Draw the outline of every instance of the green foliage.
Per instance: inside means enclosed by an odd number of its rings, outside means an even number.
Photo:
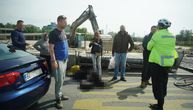
[[[43,32],[49,32],[53,29],[47,26],[43,26],[42,31]]]
[[[5,27],[3,23],[0,23],[0,28],[4,28]]]
[[[85,35],[84,38],[86,41],[91,41],[93,39],[94,35],[90,33],[89,33]]]
[[[36,26],[32,25],[25,25],[25,27],[24,32],[27,33],[38,33],[42,32],[40,28]]]
[[[27,33],[38,33],[43,31],[38,27],[33,25],[28,25],[30,24],[26,25],[25,24],[24,32]],[[12,29],[16,28],[16,25],[11,23],[5,23],[7,24],[0,23],[0,28],[12,28]]]
[[[70,33],[70,25],[68,24],[65,28],[64,30],[66,33]]]
[[[181,30],[179,34],[177,36],[176,34],[177,45],[191,46],[193,46],[193,31],[191,30]]]
[[[0,23],[0,28],[15,28],[17,26],[15,24],[7,23],[6,24]]]
[[[87,28],[77,28],[76,31],[78,33],[87,33]]]
[[[9,28],[15,28],[17,26],[14,24],[8,23],[4,25],[6,26],[4,27]]]
[[[43,32],[48,32],[48,33],[53,30],[53,29],[57,27],[57,24],[55,22],[51,22],[51,23],[45,26],[43,26],[42,31]]]

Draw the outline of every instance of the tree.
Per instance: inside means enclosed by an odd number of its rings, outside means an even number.
[[[43,26],[42,31],[43,32],[50,32],[52,29],[51,28],[47,26]]]
[[[4,24],[2,23],[0,23],[0,28],[4,28]]]
[[[77,28],[76,31],[78,33],[87,33],[87,28]]]
[[[181,30],[179,34],[177,35],[176,36],[177,44],[180,45],[193,45],[193,34],[192,30]]]
[[[17,26],[15,24],[7,23],[4,25],[4,28],[15,28]]]
[[[94,35],[90,33],[87,33],[84,37],[85,40],[87,41],[91,41],[93,39]]]
[[[25,26],[24,32],[27,33],[38,33],[42,32],[40,28],[41,27],[39,27],[32,25],[29,24]]]
[[[49,32],[53,30],[53,29],[57,27],[57,24],[55,22],[51,22],[49,25],[43,26],[42,31],[43,32]]]

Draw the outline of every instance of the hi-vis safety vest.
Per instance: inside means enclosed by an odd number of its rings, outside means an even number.
[[[176,40],[175,36],[166,29],[163,29],[156,31],[149,42],[147,46],[147,49],[151,51],[149,59],[149,62],[155,63],[161,66],[165,67],[169,67],[173,66],[175,59],[176,58],[178,57],[177,53],[175,49],[175,46]]]

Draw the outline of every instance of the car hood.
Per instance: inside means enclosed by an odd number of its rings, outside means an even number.
[[[15,59],[1,60],[0,63],[0,75],[2,72],[6,72],[5,71],[19,66],[33,62],[40,60],[40,57],[38,57],[31,55],[32,56],[27,56]]]

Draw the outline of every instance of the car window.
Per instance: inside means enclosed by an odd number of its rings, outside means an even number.
[[[0,44],[0,60],[15,59],[27,56],[31,56],[32,55],[28,53],[21,50],[17,50],[14,52],[10,52],[10,49],[6,46],[8,45]]]

